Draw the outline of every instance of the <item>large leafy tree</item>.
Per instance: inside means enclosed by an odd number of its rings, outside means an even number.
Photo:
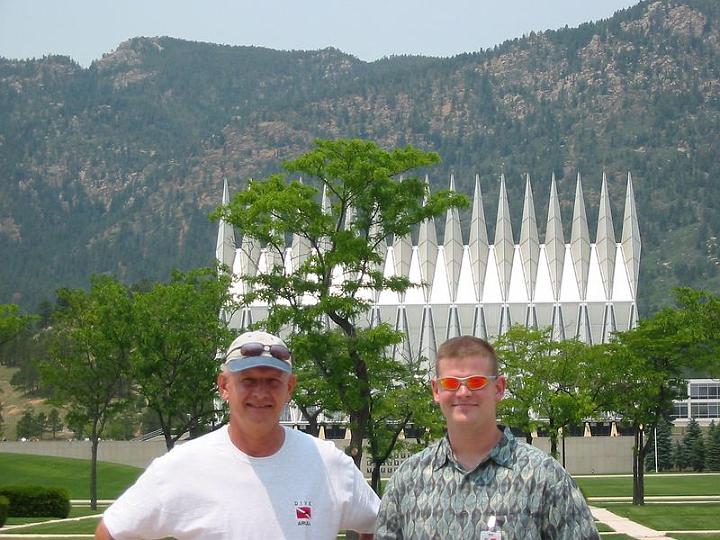
[[[30,322],[34,318],[30,315],[24,315],[20,313],[17,305],[13,304],[0,304],[0,346],[8,342],[22,331]]]
[[[289,179],[288,174],[277,174],[264,179],[250,182],[247,189],[236,194],[230,204],[218,210],[215,216],[235,225],[242,234],[259,242],[282,262],[246,279],[248,292],[241,299],[245,305],[259,300],[272,306],[265,324],[272,331],[288,328],[298,334],[333,335],[325,341],[335,347],[330,355],[322,351],[310,352],[305,366],[315,374],[309,379],[315,384],[321,379],[334,393],[329,409],[339,409],[348,416],[352,434],[349,449],[357,464],[361,462],[364,438],[373,436],[375,397],[394,384],[399,374],[387,364],[395,361],[382,352],[401,341],[401,335],[385,323],[368,329],[359,323],[368,314],[370,291],[386,290],[403,291],[411,285],[405,277],[385,277],[381,266],[387,238],[408,236],[416,224],[443,213],[451,206],[467,204],[464,196],[445,191],[430,194],[424,181],[413,174],[419,169],[439,162],[438,155],[409,147],[387,151],[370,141],[354,140],[318,140],[311,151],[283,165],[286,173],[302,177],[304,182]],[[285,270],[286,236],[297,239],[298,251],[290,271]],[[299,379],[299,392],[305,392],[305,380]],[[403,418],[385,419],[389,425]],[[314,391],[319,398],[328,393]]]
[[[143,397],[148,408],[157,415],[168,449],[186,432],[194,433],[214,412],[213,399],[217,370],[216,351],[225,349],[231,333],[220,317],[221,311],[230,309],[229,287],[230,281],[227,274],[209,269],[199,269],[186,272],[175,272],[170,282],[154,284],[147,293],[137,292],[134,296],[135,329],[131,365],[133,388]]]
[[[551,443],[551,455],[558,457],[558,436],[560,431],[577,424],[597,410],[596,399],[596,381],[591,382],[589,375],[596,371],[592,363],[592,348],[576,340],[562,341],[553,341],[550,329],[537,330],[517,325],[498,338],[495,344],[499,355],[499,369],[507,378],[507,396],[500,404],[500,413],[504,420],[528,433],[541,426],[547,429]]]
[[[718,323],[712,315],[718,313],[719,303],[717,297],[704,292],[687,289],[676,290],[677,307],[664,309],[648,319],[641,321],[636,328],[617,334],[608,349],[613,360],[612,370],[615,374],[615,383],[603,385],[605,406],[623,419],[634,430],[633,467],[633,504],[644,505],[644,464],[647,454],[654,444],[653,435],[659,422],[672,412],[673,400],[682,396],[685,387],[684,374],[688,368],[710,370],[715,364],[718,347],[717,336],[713,332]]]
[[[125,406],[128,389],[129,358],[133,339],[133,325],[132,300],[127,288],[110,276],[96,276],[91,278],[91,286],[89,291],[77,289],[62,289],[57,292],[60,307],[55,313],[54,333],[48,356],[41,365],[41,373],[46,382],[54,388],[53,402],[66,408],[73,423],[87,426],[91,447],[90,499],[93,510],[97,505],[97,460],[98,446],[107,422]]]

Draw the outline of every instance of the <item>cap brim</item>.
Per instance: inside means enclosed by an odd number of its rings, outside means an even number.
[[[287,373],[292,373],[292,368],[291,364],[273,357],[265,356],[257,356],[255,357],[240,357],[228,360],[224,365],[229,372],[238,372],[257,367],[267,367],[274,368]]]

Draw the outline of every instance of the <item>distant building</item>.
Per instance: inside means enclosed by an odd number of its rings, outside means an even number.
[[[385,249],[384,273],[388,276],[404,275],[414,283],[424,283],[399,294],[388,291],[377,292],[369,299],[372,305],[365,323],[370,326],[377,321],[389,322],[406,336],[395,352],[396,356],[406,358],[426,357],[433,364],[437,345],[450,337],[468,333],[491,340],[518,323],[535,327],[551,327],[554,339],[578,338],[587,343],[607,342],[612,332],[626,330],[637,325],[637,296],[641,243],[631,175],[628,174],[624,204],[621,240],[616,240],[606,178],[603,174],[596,232],[591,243],[581,179],[578,174],[569,244],[565,240],[555,179],[552,179],[543,244],[540,239],[530,179],[526,183],[519,243],[515,245],[504,178],[501,182],[494,240],[488,238],[481,186],[476,176],[469,229],[463,231],[457,209],[449,209],[446,216],[443,241],[439,242],[434,221],[428,220],[420,225],[415,244],[410,237],[396,238]],[[243,238],[237,245],[232,225],[220,222],[215,256],[240,277],[267,269],[269,255],[253,238]],[[269,307],[258,303],[232,315],[230,325],[239,329],[265,318]],[[296,237],[286,251],[288,270],[308,255],[308,248]],[[698,407],[700,415],[719,415],[718,383],[702,382],[714,388],[715,403]],[[676,406],[676,418],[694,412],[692,381],[690,398]],[[301,420],[296,411],[290,411],[287,420],[294,423]],[[229,201],[228,185],[224,183],[223,204]],[[243,293],[244,282],[240,278],[234,292]],[[451,176],[449,189],[454,189],[454,180]]]

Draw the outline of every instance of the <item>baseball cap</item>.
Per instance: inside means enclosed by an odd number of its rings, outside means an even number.
[[[242,334],[233,341],[227,351],[224,367],[227,371],[236,372],[257,367],[271,367],[288,373],[292,373],[292,354],[282,340],[276,336],[262,331],[250,331]]]

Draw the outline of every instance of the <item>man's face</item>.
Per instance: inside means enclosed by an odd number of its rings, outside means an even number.
[[[279,420],[285,405],[289,400],[296,382],[295,376],[273,368],[265,367],[257,367],[237,372],[221,372],[218,378],[218,385],[221,398],[228,402],[230,410],[231,419],[244,424],[277,424]]]
[[[462,384],[457,391],[442,390],[436,378],[432,380],[432,388],[434,401],[438,403],[444,416],[450,428],[465,428],[488,429],[494,428],[496,424],[496,404],[502,399],[505,388],[505,380],[503,376],[491,381],[480,390],[472,391]],[[484,356],[471,356],[459,358],[442,358],[438,365],[437,378],[450,376],[460,378],[476,375],[493,376],[491,360]]]

